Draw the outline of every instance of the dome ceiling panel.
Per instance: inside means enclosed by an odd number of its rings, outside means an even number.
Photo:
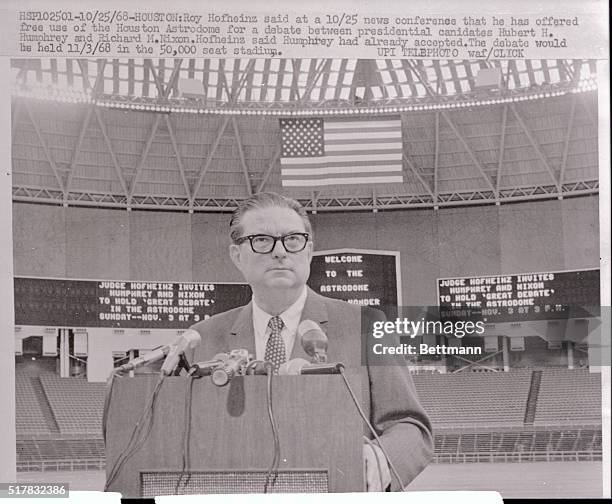
[[[209,106],[230,101],[242,103],[309,101],[320,102],[351,100],[356,96],[383,99],[406,98],[422,98],[431,94],[439,96],[454,96],[477,91],[476,77],[481,69],[498,68],[506,87],[511,90],[566,82],[596,73],[595,62],[584,60],[506,60],[488,62],[477,60],[413,60],[297,59],[257,59],[126,59],[102,60],[70,59],[14,60],[13,73],[21,79],[46,85],[68,86],[78,90],[90,89],[100,80],[97,90],[98,94],[127,97],[160,98],[159,82],[168,85],[168,97],[175,98],[179,95],[179,79],[188,79],[200,82],[202,86],[202,99]]]
[[[37,188],[44,190],[43,201],[80,202],[109,202],[109,206],[139,206],[144,199],[151,206],[177,205],[182,209],[226,208],[257,190],[284,190],[280,177],[280,118],[300,109],[322,117],[346,113],[347,108],[371,107],[363,119],[376,115],[383,104],[391,114],[395,105],[427,103],[429,110],[401,111],[404,183],[292,190],[302,198],[328,202],[326,208],[334,208],[333,198],[343,196],[339,206],[373,207],[378,196],[401,206],[444,204],[448,202],[496,201],[512,192],[522,197],[529,193],[581,194],[584,188],[597,192],[597,93],[568,94],[497,104],[496,96],[513,96],[572,85],[597,73],[594,62],[578,60],[481,61],[308,59],[146,60],[15,60],[11,68],[17,87],[30,89],[30,95],[15,94],[13,105],[13,178],[15,199],[37,201]],[[478,84],[478,71],[499,69],[502,89],[481,89]],[[181,97],[180,78],[199,81],[203,93],[193,98]],[[190,99],[206,108],[207,113],[185,113],[169,108],[169,104],[187,103]],[[99,99],[117,100],[121,107],[101,107]],[[481,102],[476,106],[458,106],[469,99]],[[68,85],[66,94],[56,89]],[[564,182],[578,183],[565,189]]]

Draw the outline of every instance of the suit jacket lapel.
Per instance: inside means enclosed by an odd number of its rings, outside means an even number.
[[[327,334],[328,315],[327,306],[325,302],[325,298],[317,294],[309,288],[307,286],[307,296],[300,320],[311,320],[319,325],[323,331]],[[297,334],[290,359],[299,358],[310,360],[310,358],[304,351],[299,340],[299,336]]]
[[[255,353],[255,345],[253,321],[252,308],[252,301],[243,307],[230,330],[230,334],[228,340],[229,350],[244,348],[254,355]]]
[[[243,348],[255,355],[255,341],[253,321],[252,301],[241,309],[230,331],[227,342],[228,350]],[[317,323],[327,335],[328,313],[325,298],[317,294],[308,287],[307,297],[300,320],[311,320]],[[294,344],[290,359],[299,358],[310,360],[310,358],[304,351],[297,335]]]

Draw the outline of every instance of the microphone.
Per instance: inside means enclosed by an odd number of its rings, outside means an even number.
[[[310,363],[304,359],[300,358],[296,358],[282,364],[279,368],[279,375],[306,375],[339,374],[344,367],[343,363]]]
[[[219,367],[214,370],[211,377],[212,383],[220,387],[227,385],[233,377],[239,374],[243,374],[244,367],[249,363],[250,356],[247,350],[243,349],[239,349],[231,351],[228,359]]]
[[[279,366],[278,373],[280,375],[297,375],[301,374],[301,370],[310,363],[306,360],[301,358],[296,358],[285,362]]]
[[[244,374],[247,375],[268,375],[269,371],[273,369],[273,364],[268,361],[255,360],[251,360],[246,366]]]
[[[140,367],[162,360],[171,351],[171,345],[164,345],[156,348],[142,356],[133,359],[127,363],[116,368],[115,372],[123,373],[128,372]]]
[[[328,339],[326,335],[316,323],[311,320],[303,320],[299,325],[297,331],[302,346],[307,355],[312,356],[312,362],[317,363],[323,363],[327,362],[327,357]]]
[[[197,331],[190,329],[183,333],[171,347],[171,349],[166,358],[161,368],[161,373],[167,376],[173,373],[179,363],[181,357],[186,350],[195,348],[201,341],[201,336]]]
[[[229,359],[229,355],[226,353],[219,353],[214,356],[212,360],[199,362],[192,365],[188,373],[190,376],[199,377],[205,376],[209,376],[213,373],[215,369],[221,366]]]

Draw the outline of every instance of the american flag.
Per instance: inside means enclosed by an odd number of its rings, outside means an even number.
[[[400,117],[386,117],[357,120],[310,118],[280,120],[282,146],[281,155],[281,164],[282,186],[287,187],[310,187],[353,184],[402,183],[402,144],[401,121]]]

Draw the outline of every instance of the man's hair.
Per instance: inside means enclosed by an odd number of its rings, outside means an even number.
[[[306,211],[299,202],[291,198],[272,192],[262,192],[256,194],[241,202],[234,211],[230,223],[230,236],[233,242],[242,236],[243,232],[241,222],[243,215],[250,210],[279,207],[280,208],[287,208],[296,212],[302,219],[304,223],[305,231],[309,234],[311,239],[313,236],[312,227]]]

